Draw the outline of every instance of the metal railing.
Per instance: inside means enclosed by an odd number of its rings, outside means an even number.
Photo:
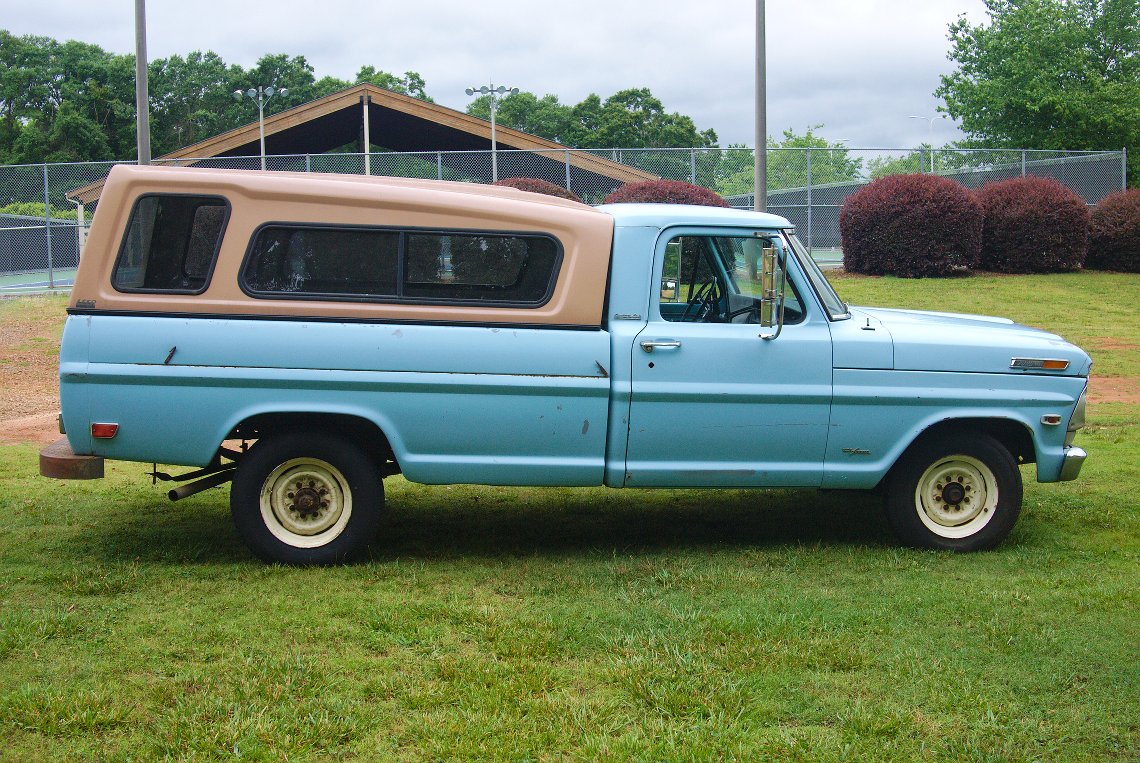
[[[1126,155],[1124,151],[1084,152],[990,149],[915,149],[773,148],[768,149],[768,210],[795,223],[804,242],[821,258],[839,257],[839,211],[845,198],[879,175],[912,172],[934,172],[975,188],[992,181],[1027,175],[1054,177],[1093,205],[1108,194],[1126,188]],[[88,198],[116,162],[0,166],[0,294],[69,286],[97,200],[83,205],[77,199]],[[735,207],[753,207],[753,149],[731,148],[497,151],[499,178],[528,177],[544,179],[570,189],[588,203],[599,203],[636,169],[644,174],[689,182],[717,191]],[[375,175],[485,183],[493,176],[490,151],[439,151],[412,153],[278,155],[265,157],[268,170]],[[154,161],[158,164],[260,169],[259,155]]]

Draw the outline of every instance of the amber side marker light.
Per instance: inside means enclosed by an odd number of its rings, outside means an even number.
[[[115,437],[119,429],[119,424],[115,423],[92,423],[91,428],[92,437],[98,439],[110,439]]]
[[[1021,358],[1012,358],[1010,366],[1011,369],[1040,370],[1064,370],[1068,368],[1070,364],[1069,360],[1059,359]]]

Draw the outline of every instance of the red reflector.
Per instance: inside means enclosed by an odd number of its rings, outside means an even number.
[[[91,426],[91,433],[93,438],[102,439],[109,439],[115,437],[120,426],[116,423],[93,423]]]

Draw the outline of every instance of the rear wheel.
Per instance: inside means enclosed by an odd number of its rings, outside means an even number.
[[[975,551],[994,547],[1009,534],[1019,515],[1022,501],[1022,483],[1016,461],[1001,443],[989,436],[957,433],[920,441],[908,451],[894,468],[888,482],[885,502],[888,520],[901,540],[914,546],[957,551]]]
[[[383,500],[383,486],[378,468],[369,456],[353,444],[331,435],[288,433],[260,440],[239,464],[231,492],[231,513],[238,533],[256,555],[267,561],[301,565],[338,563],[362,553],[377,533]]]

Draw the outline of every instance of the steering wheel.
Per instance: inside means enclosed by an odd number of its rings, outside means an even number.
[[[719,305],[719,285],[715,276],[701,285],[691,296],[681,317],[681,322],[709,322],[709,318],[717,313]]]

